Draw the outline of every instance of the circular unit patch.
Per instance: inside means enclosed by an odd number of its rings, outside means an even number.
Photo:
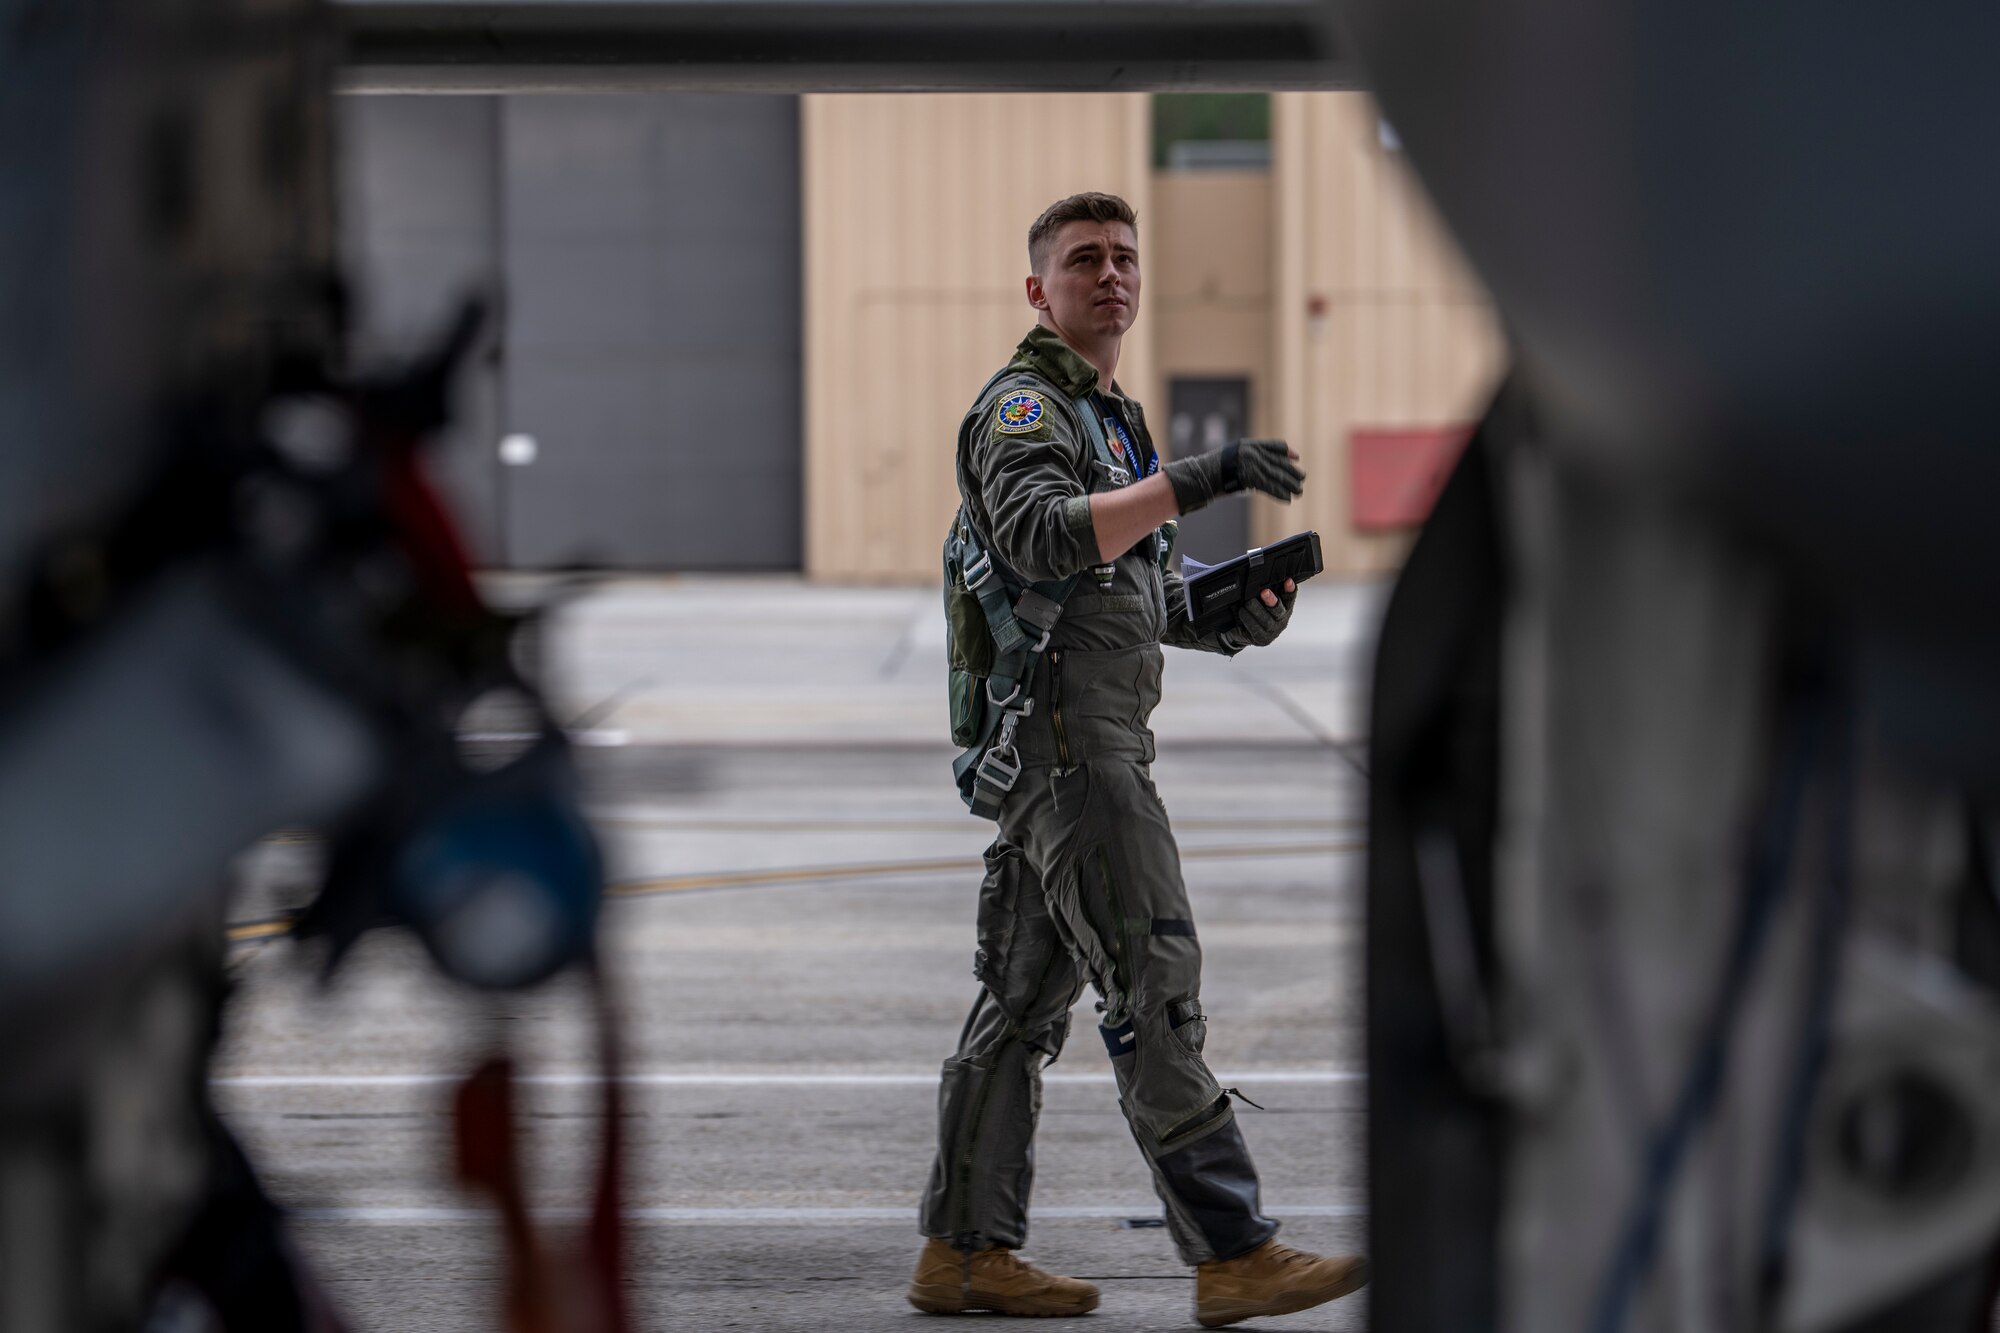
[[[1038,428],[1044,415],[1044,404],[1040,395],[1032,391],[1024,390],[1009,394],[999,405],[995,426],[1001,434],[1025,434]]]

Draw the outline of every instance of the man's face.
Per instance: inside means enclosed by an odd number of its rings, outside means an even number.
[[[1029,304],[1048,313],[1058,332],[1089,339],[1121,335],[1133,325],[1138,309],[1141,280],[1135,230],[1127,223],[1083,221],[1066,223],[1051,237],[1043,272],[1028,277]]]

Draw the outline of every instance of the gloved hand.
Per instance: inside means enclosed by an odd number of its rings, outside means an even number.
[[[1297,455],[1281,440],[1246,440],[1217,450],[1176,459],[1162,468],[1172,488],[1181,514],[1188,514],[1208,504],[1216,496],[1252,489],[1286,502],[1301,493],[1305,474],[1296,464]]]
[[[1262,590],[1258,597],[1246,601],[1238,610],[1236,628],[1225,635],[1226,639],[1237,641],[1237,646],[1267,646],[1275,640],[1287,625],[1296,599],[1296,582],[1286,579],[1281,592],[1274,593],[1271,589]],[[1264,599],[1269,596],[1273,602],[1268,606]]]

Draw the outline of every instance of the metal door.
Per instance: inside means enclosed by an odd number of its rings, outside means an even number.
[[[507,472],[504,521],[510,564],[533,568],[583,562],[637,569],[797,569],[802,555],[800,202],[797,98],[787,96],[669,95],[513,97],[504,106],[504,253],[508,284],[505,433],[535,442]]]

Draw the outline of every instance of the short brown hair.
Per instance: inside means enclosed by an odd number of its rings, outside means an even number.
[[[1048,246],[1054,235],[1065,224],[1076,221],[1117,222],[1127,224],[1137,231],[1137,217],[1130,205],[1119,196],[1098,192],[1085,192],[1069,196],[1050,205],[1032,224],[1028,233],[1028,248],[1032,271],[1040,275],[1048,255]]]

